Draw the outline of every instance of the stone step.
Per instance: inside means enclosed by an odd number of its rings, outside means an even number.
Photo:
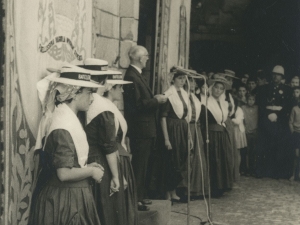
[[[147,206],[151,207],[149,211],[140,211],[138,212],[139,220],[139,225],[167,225],[170,219],[171,207],[171,201],[165,200],[152,200],[152,204]]]

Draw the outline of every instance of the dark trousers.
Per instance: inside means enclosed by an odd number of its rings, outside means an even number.
[[[257,167],[256,171],[258,175],[263,176],[277,178],[288,178],[291,176],[292,170],[291,146],[289,142],[290,138],[290,133],[287,125],[279,122],[269,122],[268,120],[264,120],[263,126],[258,134],[257,150]]]
[[[256,164],[256,145],[256,132],[252,133],[248,133],[246,134],[247,140],[247,149],[248,167],[248,172],[252,174],[253,173],[255,172]]]
[[[148,161],[149,163],[149,157],[155,146],[155,142],[156,138],[131,138],[130,140],[130,144],[132,156],[132,165],[136,181],[138,200],[138,201],[142,201],[146,196],[147,198],[147,188],[149,181],[147,181],[147,176],[149,172]]]

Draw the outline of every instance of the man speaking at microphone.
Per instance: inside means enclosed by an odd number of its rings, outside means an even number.
[[[149,157],[155,146],[157,127],[156,115],[159,105],[165,103],[168,99],[163,95],[153,95],[152,91],[149,86],[141,70],[146,67],[149,56],[147,49],[142,46],[137,46],[132,47],[129,51],[130,65],[125,74],[124,80],[134,82],[131,84],[124,86],[124,115],[128,125],[128,132],[127,134],[130,140],[130,145],[132,156],[132,164],[136,180],[139,205],[139,210],[147,210],[148,208],[143,206],[146,204],[151,204],[151,201],[147,199],[146,177]]]

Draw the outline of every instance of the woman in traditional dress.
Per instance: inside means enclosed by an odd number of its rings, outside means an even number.
[[[131,164],[131,157],[128,137],[126,137],[127,129],[127,124],[122,114],[113,102],[121,100],[123,91],[122,84],[131,83],[122,80],[122,74],[116,71],[116,75],[111,76],[108,76],[106,90],[102,97],[98,94],[94,94],[94,101],[87,114],[87,124],[86,131],[95,155],[91,151],[90,160],[99,162],[102,165],[109,170],[105,157],[105,153],[107,149],[105,142],[106,143],[112,142],[110,145],[116,148],[117,161],[115,163],[117,164],[118,168],[120,187],[118,192],[114,193],[110,191],[110,182],[113,174],[108,172],[107,178],[104,175],[102,184],[95,184],[94,191],[100,219],[103,224],[122,224],[135,225],[138,223],[137,212],[137,195],[134,176]],[[106,137],[103,141],[99,136],[100,134],[105,135]],[[98,139],[98,145],[94,142]]]
[[[185,88],[190,95],[189,96],[191,108],[191,117],[189,125],[192,143],[193,143],[190,155],[191,161],[190,187],[190,193],[192,198],[205,195],[208,193],[208,180],[207,167],[202,134],[200,127],[200,121],[199,119],[201,111],[201,103],[194,93],[196,84],[195,80],[191,77],[189,77],[188,82],[185,86]]]
[[[52,74],[43,80],[45,89],[40,96],[46,97],[46,104],[41,104],[46,108],[48,113],[44,115],[40,127],[37,142],[38,145],[42,144],[43,134],[46,134],[46,140],[43,148],[43,152],[45,156],[42,162],[42,170],[48,174],[47,180],[32,202],[32,208],[29,220],[29,225],[77,224],[94,225],[100,225],[95,205],[88,178],[92,178],[97,182],[101,181],[103,174],[103,170],[100,165],[96,164],[87,165],[87,161],[89,148],[85,133],[77,117],[77,112],[82,111],[87,111],[93,100],[92,93],[94,89],[101,86],[90,81],[90,75],[85,70],[75,67],[63,68],[59,78],[56,74]],[[48,89],[49,83],[47,80],[52,81],[49,92]],[[49,113],[53,112],[52,118]]]
[[[177,195],[175,189],[178,187],[179,183],[181,187],[186,187],[187,175],[187,168],[186,161],[188,154],[188,124],[189,120],[188,113],[189,97],[183,87],[186,81],[186,75],[178,71],[174,75],[172,81],[173,83],[165,93],[168,98],[167,102],[161,107],[161,124],[166,147],[165,156],[165,179],[166,199],[177,201],[181,199]]]
[[[219,197],[223,194],[223,192],[231,188],[232,188],[233,179],[232,168],[232,163],[231,144],[228,133],[225,123],[228,117],[228,102],[224,100],[221,96],[224,92],[226,87],[228,84],[224,77],[216,77],[213,79],[209,80],[211,86],[211,90],[210,95],[207,100],[207,111],[209,139],[209,149],[206,149],[208,156],[209,160],[210,182],[211,186],[212,196]],[[201,123],[206,124],[205,110],[203,110],[200,117]]]
[[[230,70],[225,70],[225,71],[224,75],[223,73],[217,74],[217,76],[224,76],[228,83],[227,87],[223,95],[222,94],[222,99],[223,99],[228,102],[228,117],[225,123],[226,124],[226,128],[229,134],[231,143],[232,160],[233,162],[232,166],[232,170],[234,181],[238,181],[240,177],[239,169],[239,155],[240,153],[237,148],[235,139],[234,134],[234,123],[232,122],[232,118],[231,118],[234,113],[235,105],[233,97],[234,91],[233,87],[234,81],[234,79],[239,79],[235,76],[235,72]]]
[[[106,96],[99,96],[103,94],[103,89],[93,95],[94,101],[87,113],[87,124],[85,128],[90,149],[88,163],[96,162],[103,166],[106,172],[100,184],[94,182],[93,189],[93,193],[95,198],[98,214],[102,225],[133,225],[137,223],[137,205],[136,192],[134,178],[129,157],[131,153],[127,152],[128,146],[125,137],[127,130],[127,124],[119,110],[112,101],[120,100],[122,95],[122,88],[120,84],[131,83],[121,80],[110,80],[114,78],[122,79],[122,73],[118,71],[114,71],[108,70],[98,69],[104,73],[109,74],[104,92]],[[93,69],[92,63],[100,65],[102,62],[96,59],[85,60],[85,68]],[[107,66],[107,61],[105,65],[101,66]],[[97,66],[93,67],[97,70]]]

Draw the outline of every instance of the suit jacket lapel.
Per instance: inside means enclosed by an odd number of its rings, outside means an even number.
[[[150,92],[151,96],[153,96],[153,95],[152,91],[147,83],[146,79],[141,75],[143,74],[141,74],[132,66],[130,67],[134,70],[137,75],[141,80],[149,92]]]

